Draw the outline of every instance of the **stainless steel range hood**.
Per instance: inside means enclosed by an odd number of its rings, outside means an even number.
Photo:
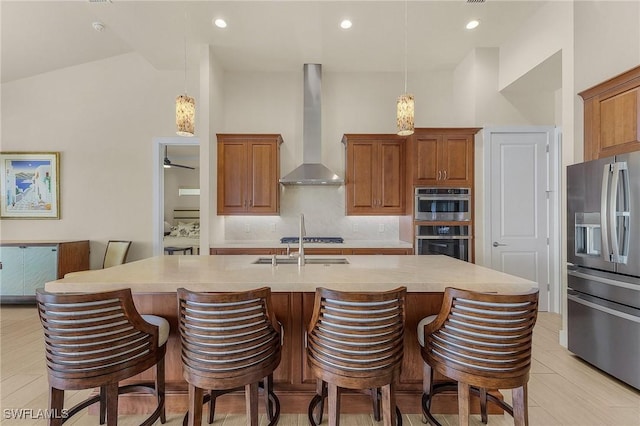
[[[321,94],[322,64],[304,64],[304,100],[303,123],[303,163],[291,172],[279,180],[282,185],[344,185],[344,180],[321,163]]]

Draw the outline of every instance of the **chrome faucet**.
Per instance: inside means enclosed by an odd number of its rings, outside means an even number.
[[[299,234],[299,238],[298,261],[298,266],[305,266],[304,243],[304,237],[306,236],[306,232],[304,220],[304,214],[302,213],[300,215]]]

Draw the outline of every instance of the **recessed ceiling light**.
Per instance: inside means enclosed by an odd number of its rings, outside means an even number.
[[[346,29],[348,29],[352,27],[352,23],[350,20],[346,19],[344,19],[340,24],[341,28]]]
[[[227,24],[225,20],[221,18],[216,18],[213,23],[219,28],[226,28],[227,26]]]
[[[473,29],[474,29],[479,26],[480,22],[477,20],[470,20],[466,25],[466,29],[470,30]]]

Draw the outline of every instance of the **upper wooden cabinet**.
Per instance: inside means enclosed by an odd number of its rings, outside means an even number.
[[[405,213],[405,148],[406,138],[395,135],[365,134],[349,134],[342,137],[346,148],[346,215],[396,215]]]
[[[277,134],[218,134],[218,156],[217,211],[218,215],[273,215],[279,213],[279,185],[278,181],[280,173],[279,161],[279,148],[283,138]]]
[[[469,187],[473,186],[474,162],[474,135],[481,129],[477,128],[416,128],[414,135],[410,136],[412,178],[414,185],[431,186]]]
[[[578,94],[584,99],[584,161],[640,150],[640,66],[639,66]]]

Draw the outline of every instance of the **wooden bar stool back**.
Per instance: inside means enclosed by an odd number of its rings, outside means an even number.
[[[48,420],[48,425],[60,425],[70,417],[96,402],[100,402],[100,424],[104,424],[105,418],[109,426],[116,425],[118,418],[118,395],[127,392],[142,392],[156,394],[157,408],[141,425],[151,425],[159,418],[165,423],[164,394],[164,358],[169,331],[169,323],[163,318],[150,315],[141,316],[135,308],[130,289],[88,294],[53,294],[38,288],[36,297],[39,315],[44,330],[46,358],[49,386],[49,407],[56,416]],[[64,391],[99,388],[101,393],[87,399],[68,410],[63,411]],[[119,382],[143,372],[156,365],[156,382],[119,386]]]
[[[273,392],[273,372],[281,361],[281,330],[271,306],[271,292],[268,287],[238,293],[197,293],[181,288],[178,292],[179,325],[182,347],[181,353],[184,379],[189,383],[189,411],[184,421],[190,425],[201,425],[202,404],[210,401],[209,422],[213,422],[216,397],[239,388],[245,387],[247,425],[258,426],[258,386],[263,382],[265,401],[270,425],[277,424],[279,417],[280,405],[277,397]],[[203,390],[212,391],[205,396]]]
[[[307,331],[307,355],[308,363],[318,382],[317,394],[312,400],[309,406],[309,421],[313,424],[321,423],[325,390],[328,383],[329,421],[330,426],[339,425],[340,409],[340,388],[370,390],[374,399],[374,411],[379,418],[378,400],[382,399],[382,415],[385,425],[403,424],[395,403],[395,383],[400,373],[403,351],[406,288],[402,287],[391,291],[363,293],[332,291],[324,288],[316,289],[315,304],[310,324]]]
[[[424,375],[423,414],[432,425],[440,425],[430,412],[431,399],[437,393],[452,388],[452,383],[433,384],[433,369],[457,382],[459,413],[459,425],[469,425],[469,391],[479,394],[483,423],[487,423],[486,408],[487,399],[498,404],[513,416],[516,425],[528,425],[527,385],[530,370],[533,329],[537,318],[538,298],[538,288],[525,293],[508,295],[481,293],[451,288],[446,288],[441,312],[418,333],[424,333],[424,345],[421,352],[424,362]],[[513,408],[501,400],[487,393],[487,389],[512,389],[513,399]]]

